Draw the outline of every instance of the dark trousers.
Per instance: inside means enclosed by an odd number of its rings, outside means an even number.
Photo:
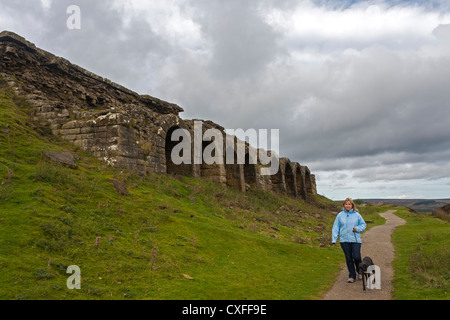
[[[356,278],[356,273],[359,269],[359,265],[362,261],[361,256],[361,243],[341,242],[340,244],[344,252],[347,266],[349,273],[349,278],[357,279]]]

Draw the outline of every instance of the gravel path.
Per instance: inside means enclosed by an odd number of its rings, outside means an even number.
[[[394,210],[379,214],[387,220],[384,225],[374,227],[367,231],[362,233],[362,246],[361,250],[362,258],[366,256],[370,256],[375,264],[379,266],[381,270],[381,290],[368,290],[364,292],[362,286],[362,282],[358,280],[353,283],[347,283],[348,271],[345,264],[345,259],[342,251],[342,257],[343,261],[342,266],[343,268],[331,290],[324,297],[325,300],[391,300],[393,271],[391,264],[394,258],[394,248],[391,242],[391,235],[397,226],[404,225],[406,221],[394,215]],[[337,250],[341,250],[339,244]]]

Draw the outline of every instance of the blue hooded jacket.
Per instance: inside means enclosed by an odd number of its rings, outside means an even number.
[[[336,243],[338,236],[340,242],[354,242],[361,243],[361,237],[360,233],[364,231],[366,227],[366,223],[362,217],[358,212],[353,209],[346,211],[345,209],[339,213],[336,218],[332,230],[332,243]],[[357,232],[353,232],[354,227],[356,227]]]

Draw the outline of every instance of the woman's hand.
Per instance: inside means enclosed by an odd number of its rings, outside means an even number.
[[[353,229],[353,232],[357,232],[357,228],[355,226]]]

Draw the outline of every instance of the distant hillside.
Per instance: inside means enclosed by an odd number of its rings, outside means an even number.
[[[441,208],[439,208],[433,212],[433,216],[435,216],[443,220],[450,221],[450,204],[448,204]]]
[[[450,199],[364,199],[365,202],[377,204],[389,204],[397,206],[404,206],[412,209],[418,212],[432,212],[450,203]]]

